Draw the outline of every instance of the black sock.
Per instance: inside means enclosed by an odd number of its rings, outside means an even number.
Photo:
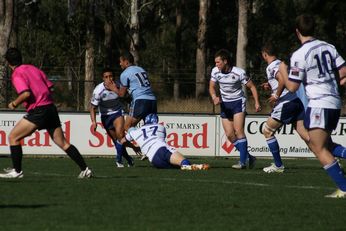
[[[15,146],[10,146],[11,157],[12,159],[13,167],[16,171],[17,173],[21,172],[22,168],[22,155],[23,157],[22,146],[20,145],[13,145]]]
[[[84,171],[85,170],[87,166],[83,158],[78,150],[74,145],[69,145],[71,146],[67,149],[65,151],[70,158],[79,166],[82,171]]]

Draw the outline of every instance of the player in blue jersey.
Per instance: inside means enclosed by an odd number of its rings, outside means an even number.
[[[101,119],[102,124],[107,133],[111,138],[115,146],[117,154],[116,157],[116,163],[117,167],[124,167],[122,160],[123,156],[127,161],[129,166],[133,166],[134,164],[132,157],[127,154],[126,148],[119,141],[125,136],[124,127],[124,112],[122,104],[118,95],[114,92],[107,89],[105,85],[113,80],[113,71],[109,68],[105,68],[102,73],[103,82],[99,84],[95,87],[91,101],[90,112],[90,116],[92,124],[93,130],[96,131],[97,127],[96,112],[98,108]]]
[[[125,52],[120,55],[120,66],[123,71],[120,76],[120,80],[121,84],[120,89],[113,83],[107,85],[108,88],[117,93],[120,97],[124,97],[127,91],[132,98],[129,115],[125,118],[125,131],[132,127],[136,126],[140,120],[144,119],[147,115],[153,113],[157,114],[157,103],[156,98],[151,88],[150,82],[148,77],[148,73],[142,68],[138,66],[134,65],[134,58],[130,52]]]
[[[244,131],[246,100],[242,87],[244,85],[250,89],[255,101],[255,109],[257,112],[261,110],[258,94],[255,86],[251,79],[248,77],[243,69],[236,67],[232,65],[229,51],[222,49],[215,54],[215,62],[216,66],[212,69],[209,90],[214,106],[220,104],[221,108],[221,115],[223,128],[229,141],[233,143],[240,153],[240,162],[232,166],[233,169],[245,169],[248,162],[249,164],[249,168],[254,168],[255,157],[249,154],[247,148],[247,139]],[[218,85],[220,93],[219,97],[216,91]]]
[[[133,127],[129,129],[126,135],[122,140],[123,143],[128,143],[134,141],[138,144],[141,149],[142,153],[147,156],[152,165],[157,168],[161,168],[165,169],[170,168],[179,168],[183,170],[205,170],[209,169],[209,164],[193,164],[174,148],[170,146],[166,143],[166,130],[164,126],[158,123],[158,116],[155,114],[150,114],[145,117],[143,126],[139,128],[135,128]]]
[[[269,116],[263,127],[263,133],[270,151],[272,154],[274,161],[270,166],[263,168],[263,171],[269,173],[284,173],[284,166],[280,154],[280,148],[277,140],[274,134],[283,124],[288,124],[292,123],[300,136],[306,143],[309,142],[309,138],[308,133],[304,126],[303,122],[305,110],[301,100],[297,97],[296,93],[290,92],[285,88],[283,76],[279,71],[279,67],[281,63],[281,60],[277,59],[275,48],[272,43],[268,42],[262,47],[262,57],[268,65],[266,69],[266,73],[268,88],[270,88],[272,93],[268,101],[273,107],[270,117]]]
[[[344,149],[341,145],[331,146],[331,132],[337,127],[341,109],[341,100],[338,90],[339,84],[345,84],[346,70],[345,61],[339,54],[333,45],[314,38],[314,31],[315,23],[313,17],[309,15],[301,15],[296,18],[296,34],[302,45],[299,49],[295,51],[291,57],[290,64],[290,71],[288,77],[285,78],[285,84],[288,89],[293,92],[297,90],[302,83],[308,98],[308,105],[304,120],[304,124],[308,131],[310,139],[309,147],[313,152],[329,175],[339,188],[333,193],[325,197],[333,198],[346,198],[346,179],[339,165],[333,156],[338,156],[343,155]]]

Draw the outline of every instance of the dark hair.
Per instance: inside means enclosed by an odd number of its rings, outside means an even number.
[[[120,55],[120,56],[123,60],[127,60],[127,61],[132,64],[134,63],[134,59],[133,55],[128,51],[124,51],[126,52],[122,52]]]
[[[214,57],[216,58],[219,57],[222,59],[220,60],[227,60],[228,65],[231,65],[231,55],[229,51],[225,49],[220,49],[220,50],[216,52]]]
[[[109,67],[105,67],[102,71],[102,75],[107,72],[111,72],[113,75],[113,70]]]
[[[10,48],[6,51],[5,58],[10,65],[14,66],[18,66],[22,64],[22,56],[20,51],[16,48]]]
[[[262,47],[261,51],[264,52],[265,52],[269,55],[272,56],[276,56],[277,54],[277,50],[273,43],[271,41],[267,41]]]
[[[305,14],[301,14],[303,15],[299,15],[296,19],[296,27],[301,34],[301,35],[306,36],[313,36],[314,34],[315,27],[315,23],[314,19],[311,15]]]

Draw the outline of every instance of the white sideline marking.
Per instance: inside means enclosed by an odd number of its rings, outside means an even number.
[[[157,179],[167,181],[196,182],[203,183],[207,183],[228,184],[233,184],[250,186],[265,187],[277,187],[292,188],[301,189],[312,190],[319,189],[326,190],[324,189],[332,190],[336,188],[329,187],[325,187],[306,185],[307,186],[289,185],[276,185],[260,183],[250,182],[241,182],[237,181],[219,180],[221,181],[213,180],[193,179],[171,178],[157,178],[149,177],[151,178],[142,177],[138,177],[140,178],[135,178],[133,179],[140,180],[150,180]],[[67,177],[71,177],[71,175],[67,175],[54,173],[48,173],[32,172],[30,173],[34,175],[47,176]],[[111,176],[108,176],[96,175],[95,178],[111,178]],[[126,180],[129,180],[133,178],[131,178],[126,178]]]
[[[288,185],[275,185],[259,183],[251,182],[246,182],[232,181],[224,180],[218,181],[208,180],[188,179],[167,178],[166,178],[158,178],[160,179],[174,181],[181,181],[192,182],[211,183],[231,184],[245,185],[250,186],[269,187],[283,187],[288,188],[307,189],[336,189],[334,188],[328,187],[312,186],[308,186]]]

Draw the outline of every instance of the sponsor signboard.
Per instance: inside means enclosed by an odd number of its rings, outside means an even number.
[[[231,142],[227,140],[218,115],[197,115],[175,114],[166,114],[164,115],[159,115],[161,124],[165,125],[167,132],[167,143],[174,147],[186,156],[239,156],[239,153]],[[90,118],[88,113],[60,113],[60,117],[62,124],[62,128],[68,141],[76,146],[83,155],[114,155],[116,152],[112,141],[107,135],[100,122],[96,132],[92,131],[91,126]],[[313,153],[306,146],[294,129],[292,125],[284,125],[277,131],[276,136],[280,146],[281,153],[283,157],[314,157]],[[246,117],[245,126],[245,130],[248,141],[248,149],[250,153],[256,156],[271,156],[264,137],[261,131],[267,118],[266,116],[258,116],[250,115]],[[23,150],[24,154],[65,154],[53,142],[46,131],[36,131],[30,136],[22,140]],[[11,130],[15,125],[23,116],[25,112],[11,112],[6,111],[0,112],[1,116],[0,123],[0,154],[9,154],[9,150],[8,137]],[[346,118],[341,118],[337,128],[332,135],[334,141],[346,146],[346,140],[344,136],[346,132]],[[130,154],[134,155],[135,153],[128,149]]]

